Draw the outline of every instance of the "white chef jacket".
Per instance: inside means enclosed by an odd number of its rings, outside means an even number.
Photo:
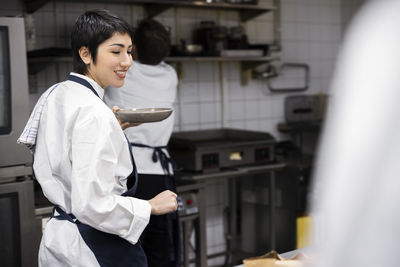
[[[118,106],[121,108],[171,108],[175,99],[177,90],[177,75],[174,69],[169,65],[163,62],[157,65],[148,65],[134,62],[128,71],[124,85],[120,88],[107,87],[105,91],[104,101],[109,107]],[[174,111],[168,118],[160,122],[144,123],[136,127],[126,128],[125,133],[131,142],[141,144],[152,146],[165,146],[167,145],[173,130],[174,120]],[[153,149],[133,146],[132,150],[134,155],[138,173],[143,174],[165,174],[165,173],[159,161],[153,163],[152,159]],[[170,173],[173,173],[172,167],[170,165]],[[165,152],[168,156],[168,152],[164,149]]]
[[[72,213],[81,222],[89,225],[101,231],[118,235],[133,244],[137,242],[140,235],[148,223],[151,210],[150,204],[146,201],[130,197],[119,196],[126,191],[126,179],[132,171],[132,166],[127,141],[121,128],[112,111],[89,89],[73,81],[63,81],[55,89],[51,88],[41,96],[48,98],[44,103],[40,119],[35,149],[33,166],[36,177],[42,188],[45,196],[54,204],[59,206],[68,213]],[[66,220],[51,219],[47,224],[40,244],[39,261],[39,266],[98,266],[95,256],[86,245],[81,236],[76,225]],[[105,91],[96,82],[85,76],[71,73],[88,81],[102,98]]]

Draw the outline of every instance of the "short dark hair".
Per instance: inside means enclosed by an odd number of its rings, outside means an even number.
[[[128,34],[132,37],[133,32],[131,26],[124,20],[104,9],[94,9],[86,12],[78,17],[71,31],[71,44],[73,59],[73,68],[75,72],[82,74],[86,74],[87,70],[87,66],[82,60],[79,54],[79,49],[82,47],[87,47],[90,53],[94,63],[96,63],[97,53],[98,46],[103,42],[113,36],[117,32],[123,34]]]
[[[140,63],[150,65],[156,65],[160,63],[169,53],[170,47],[170,37],[169,33],[164,25],[155,20],[151,19],[143,19],[139,24],[134,34],[134,42],[136,49],[137,57]]]

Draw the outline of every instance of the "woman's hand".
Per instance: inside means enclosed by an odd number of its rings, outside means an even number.
[[[153,198],[147,201],[150,203],[151,207],[151,214],[154,215],[161,215],[172,212],[177,210],[177,194],[169,190],[165,190],[157,195]]]
[[[134,123],[121,121],[117,114],[117,112],[121,109],[117,106],[113,106],[112,109],[112,110],[114,113],[122,129],[123,130],[127,129],[125,128],[134,127],[139,125],[142,123]]]

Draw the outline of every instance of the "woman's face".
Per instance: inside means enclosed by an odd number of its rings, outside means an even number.
[[[119,88],[124,84],[124,80],[127,72],[132,63],[132,41],[130,35],[126,34],[115,33],[113,36],[102,43],[98,46],[96,64],[91,60],[88,67],[88,72],[87,76],[91,78],[99,84],[103,88],[110,86]]]

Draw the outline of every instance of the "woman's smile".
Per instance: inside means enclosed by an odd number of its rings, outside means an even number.
[[[115,72],[119,78],[124,79],[126,75],[127,71],[128,70],[116,70]]]

